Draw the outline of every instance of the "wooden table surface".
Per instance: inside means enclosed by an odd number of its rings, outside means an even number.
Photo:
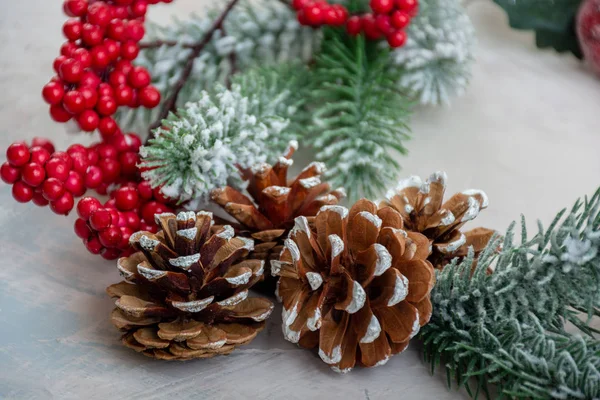
[[[104,293],[105,286],[120,280],[114,264],[89,254],[72,232],[73,216],[63,218],[29,204],[21,206],[12,200],[9,187],[2,184],[0,194],[0,399],[310,399],[319,397],[351,399],[443,399],[466,398],[465,392],[447,391],[443,372],[430,376],[417,343],[381,368],[357,370],[343,376],[331,372],[316,356],[282,339],[278,307],[266,330],[251,344],[226,357],[184,363],[152,361],[119,345],[117,331],[109,324],[108,315],[113,303]],[[532,35],[509,30],[504,14],[488,0],[479,0],[468,9],[477,29],[479,43],[474,78],[467,94],[448,108],[418,110],[413,123],[414,140],[408,144],[412,154],[401,160],[405,173],[426,176],[436,170],[448,171],[450,191],[472,188],[484,189],[490,197],[490,206],[478,219],[479,224],[503,230],[523,212],[531,224],[538,217],[547,224],[559,209],[569,205],[579,196],[592,193],[600,183],[600,82],[572,57],[534,49]],[[52,59],[58,54],[62,17],[59,0],[2,1],[0,2],[0,149],[4,149],[14,140],[39,136],[51,137],[61,149],[83,137],[65,136],[63,127],[51,121],[39,94],[50,75]],[[211,0],[177,0],[172,6],[162,6],[151,15],[154,20],[167,21],[170,12],[183,16],[193,10],[200,11]]]

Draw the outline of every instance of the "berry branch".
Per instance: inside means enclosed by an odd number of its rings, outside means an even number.
[[[146,144],[151,137],[150,132],[159,127],[162,121],[168,116],[169,112],[175,111],[178,95],[185,85],[192,72],[195,60],[200,54],[205,47],[211,40],[215,32],[221,29],[226,18],[239,1],[240,0],[231,0],[225,9],[213,24],[202,40],[191,47],[192,50],[188,56],[184,67],[182,71],[180,79],[175,83],[172,94],[167,98],[163,107],[157,119],[149,128],[149,134],[146,140]]]

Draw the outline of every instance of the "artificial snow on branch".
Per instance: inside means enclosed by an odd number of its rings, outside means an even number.
[[[504,249],[499,256],[494,254],[500,240],[492,240],[487,249],[479,258],[475,270],[473,254],[460,263],[456,260],[439,274],[437,284],[432,294],[433,314],[431,321],[422,331],[426,356],[433,368],[443,361],[450,376],[468,389],[474,398],[482,392],[489,397],[488,384],[494,384],[502,395],[540,399],[591,399],[600,397],[600,344],[592,335],[598,332],[590,324],[593,317],[600,314],[600,189],[590,200],[578,201],[564,220],[562,211],[546,231],[539,223],[539,232],[531,241],[527,241],[527,231],[523,220],[521,245],[513,245],[514,223],[509,229],[504,240]],[[566,330],[567,323],[573,324],[580,333],[572,334]],[[473,377],[477,381],[476,390],[468,385]],[[487,271],[493,264],[496,268],[490,275]]]
[[[171,114],[154,133],[154,138],[150,139],[149,144],[141,149],[143,177],[150,182],[153,187],[161,187],[164,194],[181,202],[192,200],[205,201],[212,189],[239,181],[238,167],[248,168],[278,156],[281,150],[278,146],[281,134],[288,125],[288,121],[260,108],[261,98],[260,94],[244,96],[240,85],[234,84],[230,90],[221,86],[217,87],[214,94],[203,91],[199,93],[199,101],[191,103]],[[272,110],[277,108],[274,104]]]
[[[406,153],[403,142],[408,138],[408,123],[411,102],[397,92],[394,77],[387,68],[389,52],[380,48],[376,43],[366,41],[363,36],[352,38],[335,30],[328,30],[322,43],[322,50],[316,57],[316,64],[313,74],[313,85],[308,104],[314,105],[312,130],[314,138],[314,145],[319,151],[316,155],[317,159],[326,163],[328,167],[326,175],[334,186],[346,187],[350,199],[356,199],[361,196],[374,197],[382,191],[390,181],[395,180],[400,167],[391,152]]]
[[[200,90],[212,90],[214,83],[228,84],[232,74],[258,65],[263,66],[291,62],[301,63],[310,60],[319,42],[319,32],[299,24],[293,11],[283,3],[272,1],[241,2],[224,21],[222,29],[216,31],[194,61],[191,73],[178,95],[176,106],[180,107],[189,101],[197,101]],[[168,99],[181,76],[194,45],[202,40],[213,25],[221,10],[216,10],[201,17],[194,15],[187,21],[176,20],[168,26],[164,27],[149,24],[146,42],[135,63],[146,67],[153,78],[152,84],[161,91],[163,102]],[[120,112],[117,120],[124,128],[144,132],[157,118],[163,104],[153,110],[133,109]]]
[[[391,59],[391,65],[393,69],[397,69],[399,86],[406,91],[413,94],[421,104],[437,105],[442,104],[449,104],[452,98],[464,93],[471,76],[471,70],[474,59],[473,50],[475,39],[474,29],[466,11],[459,0],[425,0],[420,2],[420,12],[412,21],[408,29],[408,40],[405,46],[392,52]]]

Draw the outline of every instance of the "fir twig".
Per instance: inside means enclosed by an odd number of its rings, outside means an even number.
[[[161,112],[157,120],[152,124],[150,126],[149,130],[150,132],[160,126],[161,122],[172,112],[176,109],[178,95],[190,76],[193,69],[195,59],[198,57],[204,48],[211,40],[216,31],[221,29],[226,18],[239,1],[240,0],[231,0],[225,9],[215,21],[202,40],[195,44],[191,49],[191,51],[187,58],[179,80],[175,84],[171,94],[164,104]],[[151,134],[149,134],[146,143],[151,138]]]

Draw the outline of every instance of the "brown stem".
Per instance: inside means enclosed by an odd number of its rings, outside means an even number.
[[[140,43],[139,46],[140,49],[151,49],[160,47],[164,46],[168,46],[171,47],[179,45],[184,48],[192,48],[196,45],[192,43],[179,43],[178,41],[162,40],[156,40],[150,42]]]
[[[240,0],[231,0],[225,9],[213,24],[201,41],[195,44],[190,47],[191,51],[186,60],[180,77],[174,86],[171,95],[167,98],[159,115],[157,120],[149,126],[149,133],[146,141],[146,145],[151,137],[151,132],[160,126],[163,119],[165,119],[171,111],[175,111],[178,97],[180,92],[189,78],[193,69],[195,59],[197,58],[205,47],[211,40],[215,32],[222,28],[224,21],[231,11]]]

